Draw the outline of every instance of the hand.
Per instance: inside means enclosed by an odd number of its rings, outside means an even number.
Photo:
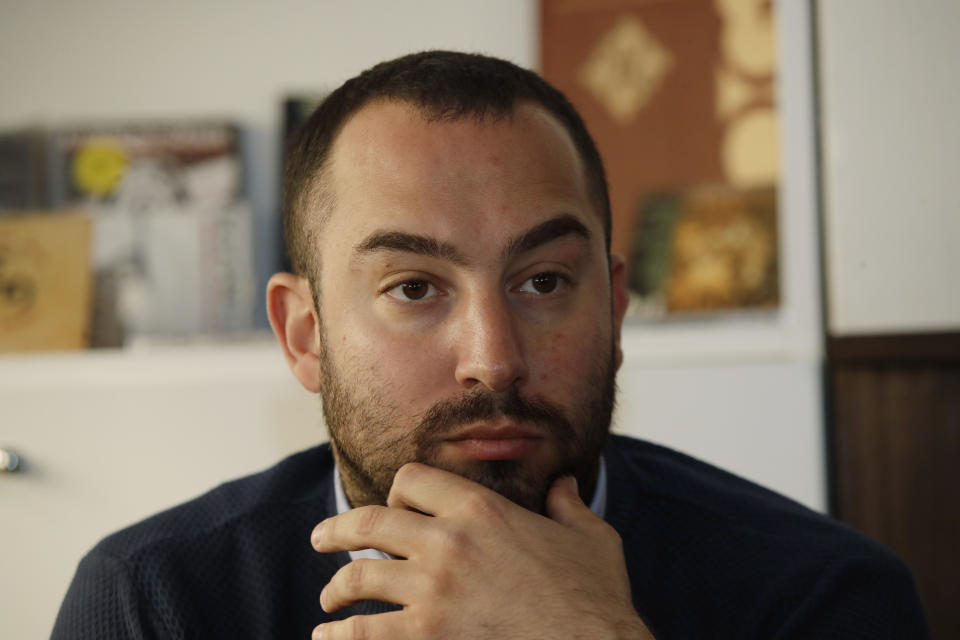
[[[633,608],[620,538],[612,527],[592,513],[580,500],[573,477],[560,478],[551,488],[547,500],[548,518],[522,508],[489,489],[457,475],[421,464],[409,463],[397,472],[386,506],[364,506],[328,519],[318,525],[311,536],[314,548],[322,553],[373,547],[403,559],[353,561],[339,570],[320,594],[324,611],[333,612],[361,600],[371,599],[404,605],[401,611],[358,616],[317,626],[313,637],[325,640],[355,639],[620,638],[652,638]]]

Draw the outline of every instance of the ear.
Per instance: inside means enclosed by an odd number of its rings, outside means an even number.
[[[623,360],[623,353],[621,345],[621,335],[623,322],[628,305],[629,297],[626,286],[626,271],[625,260],[618,254],[611,254],[610,259],[613,326],[616,355],[616,366],[618,370]]]
[[[319,320],[314,304],[310,285],[307,279],[288,273],[276,273],[269,279],[267,287],[266,306],[270,324],[282,348],[289,367],[305,389],[314,393],[320,393]]]

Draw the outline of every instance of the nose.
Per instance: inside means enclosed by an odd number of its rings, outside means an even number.
[[[521,382],[528,374],[521,333],[520,320],[513,312],[508,302],[501,295],[482,296],[462,308],[462,317],[453,338],[457,355],[457,363],[455,374],[458,383],[468,390],[480,383],[493,392],[502,392]]]

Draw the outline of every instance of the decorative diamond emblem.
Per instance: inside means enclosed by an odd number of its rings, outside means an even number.
[[[631,14],[623,14],[606,34],[601,37],[578,75],[578,79],[609,112],[613,119],[620,124],[628,124],[652,97],[673,65],[673,54],[655,38],[639,18]]]

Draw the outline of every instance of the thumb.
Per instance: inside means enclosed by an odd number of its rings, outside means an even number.
[[[579,496],[577,481],[573,475],[566,475],[559,478],[553,483],[547,495],[546,506],[548,517],[564,525],[573,526],[587,515],[592,513]]]

